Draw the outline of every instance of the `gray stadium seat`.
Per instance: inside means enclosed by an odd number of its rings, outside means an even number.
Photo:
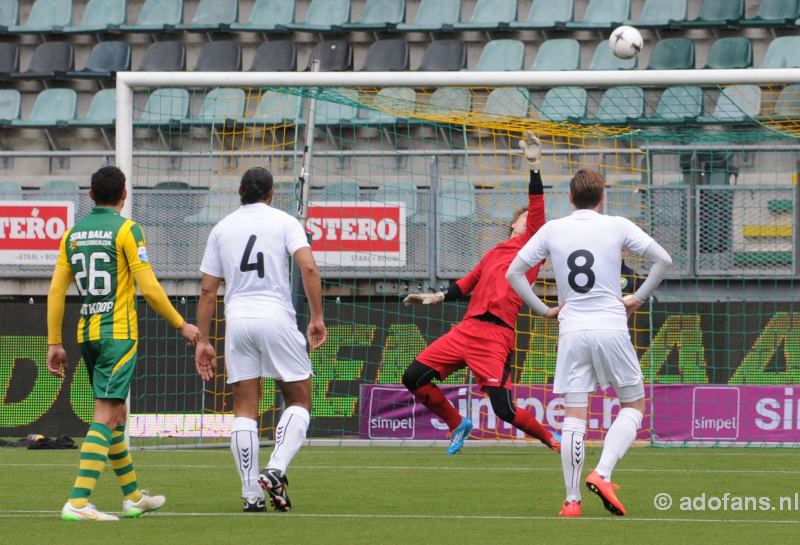
[[[145,0],[143,6],[136,23],[121,25],[120,30],[128,32],[148,32],[146,33],[169,31],[173,30],[182,23],[183,18],[184,4],[183,0]]]
[[[342,27],[348,30],[369,31],[374,31],[394,29],[399,24],[403,22],[405,17],[406,0],[366,0],[363,10],[357,22],[343,24]]]
[[[535,60],[530,69],[537,71],[566,70],[576,70],[580,68],[580,46],[577,40],[571,39],[551,39],[541,43]]]
[[[488,31],[497,30],[508,29],[511,22],[516,19],[517,9],[517,0],[477,0],[472,14],[468,22],[454,24],[454,29],[463,31],[474,30]]]
[[[19,19],[19,7],[18,0],[0,0],[0,32],[6,32],[11,27],[18,25]]]
[[[565,24],[573,19],[574,7],[574,0],[561,0],[557,1],[549,0],[533,0],[530,10],[525,20],[511,23],[509,28],[523,30],[523,29],[548,30],[563,28]]]
[[[130,46],[125,42],[117,41],[99,42],[91,51],[85,67],[78,71],[73,71],[68,73],[69,78],[79,78],[106,79],[114,77],[116,72],[129,71],[131,67],[131,53]]]
[[[590,70],[627,70],[636,69],[638,62],[638,55],[628,59],[622,59],[613,54],[609,46],[608,40],[603,40],[598,43],[588,68]]]
[[[61,79],[66,77],[68,72],[73,70],[74,66],[74,52],[72,44],[68,42],[55,41],[57,42],[48,42],[38,45],[35,50],[27,70],[19,73],[13,74],[11,78],[22,79],[40,80]]]
[[[2,89],[0,92],[0,126],[7,126],[14,120],[19,119],[21,112],[21,96],[19,91],[15,89]]]
[[[738,24],[744,17],[744,0],[703,0],[697,18],[683,22],[681,26],[685,28],[711,28],[726,27]]]
[[[480,71],[514,71],[523,69],[525,49],[524,45],[520,40],[501,39],[489,41],[484,47],[482,51],[477,65],[473,70]]]
[[[229,71],[240,71],[242,66],[242,52],[240,44],[234,41],[212,41],[207,44],[201,52],[195,65],[194,71],[224,72]]]
[[[398,24],[396,28],[400,31],[421,32],[433,32],[445,30],[452,30],[455,24],[459,22],[461,10],[461,0],[421,0],[418,6],[414,22]]]
[[[466,68],[467,64],[467,52],[463,41],[459,40],[439,40],[431,43],[426,50],[417,71],[457,71]]]
[[[119,29],[120,26],[126,23],[126,16],[127,4],[126,0],[89,0],[83,15],[83,19],[79,25],[66,27],[63,32],[73,34],[100,33]]]
[[[295,13],[295,0],[256,0],[253,5],[247,22],[234,23],[230,25],[230,29],[234,31],[246,31],[272,33],[277,32],[286,32],[288,25],[294,21]]]
[[[0,201],[19,201],[23,200],[23,192],[21,187],[18,183],[9,181],[2,181],[0,184]]]
[[[268,41],[261,44],[256,51],[251,65],[249,71],[253,72],[264,71],[297,71],[297,54],[295,41],[278,41]]]
[[[695,122],[703,112],[703,89],[698,86],[676,86],[666,88],[661,95],[657,105],[655,115],[641,119],[644,124],[677,125]]]
[[[687,20],[688,12],[688,0],[647,0],[638,19],[630,19],[625,21],[625,24],[639,28],[677,28]]]
[[[389,39],[375,41],[367,51],[361,71],[405,71],[409,70],[409,48],[407,43],[401,39]]]
[[[178,25],[179,29],[192,32],[194,31],[201,32],[228,30],[232,24],[236,22],[238,18],[238,0],[200,0],[191,22]]]
[[[46,89],[37,96],[30,115],[27,119],[19,119],[11,122],[11,127],[24,128],[44,128],[53,127],[70,121],[75,118],[77,105],[77,93],[71,89]]]
[[[176,41],[162,41],[151,44],[145,51],[138,70],[141,71],[184,71],[186,68],[186,53],[184,45],[180,42]]]
[[[797,0],[761,0],[758,10],[754,18],[748,19],[742,19],[738,21],[738,25],[742,26],[767,27],[792,27],[795,23],[795,19],[800,15],[799,11],[800,7]]]
[[[307,70],[312,70],[312,61],[316,60],[320,61],[319,71],[323,72],[330,71],[347,71],[352,70],[353,62],[353,54],[352,47],[346,40],[341,39],[337,40],[322,41],[315,46],[309,58]]]
[[[245,92],[241,89],[235,88],[215,88],[208,92],[203,101],[199,114],[182,121],[184,125],[192,126],[217,127],[231,125],[238,119],[243,117],[246,104]]]
[[[116,104],[115,100],[116,94],[116,89],[104,89],[95,94],[84,117],[67,121],[67,126],[78,128],[110,128],[114,126],[116,118]]]
[[[164,88],[166,89],[157,89],[150,94],[140,116],[134,122],[134,127],[151,127],[155,128],[167,126],[179,123],[188,117],[189,111],[189,92],[183,89]]]
[[[672,69],[695,69],[695,49],[694,44],[690,39],[679,37],[681,38],[669,38],[658,41],[654,46],[647,69],[661,70]]]
[[[350,22],[350,0],[311,0],[304,22],[292,23],[286,26],[290,29],[296,31],[319,32],[329,32],[341,29],[344,24]]]
[[[551,89],[547,92],[539,109],[540,118],[555,122],[562,122],[566,121],[579,122],[586,118],[587,108],[587,93],[586,89],[579,87],[557,87]]]
[[[630,0],[590,0],[585,13],[583,19],[566,23],[566,28],[571,29],[581,29],[594,30],[611,29],[619,25],[624,21],[630,18]]]
[[[722,89],[713,112],[709,115],[699,117],[698,121],[705,123],[738,123],[750,121],[754,117],[758,116],[761,108],[761,88],[756,85],[731,85]]]
[[[19,48],[15,43],[3,42],[0,45],[0,81],[9,80],[12,74],[19,72]]]
[[[23,34],[34,33],[44,34],[54,32],[60,32],[71,24],[72,16],[72,0],[36,0],[31,8],[29,16],[26,22],[21,25],[13,25],[8,27],[7,32],[12,33],[19,33]]]
[[[800,57],[797,53],[800,49],[800,36],[784,36],[773,39],[769,46],[762,62],[761,68],[796,68],[800,67]]]
[[[644,92],[641,87],[625,86],[607,88],[601,99],[595,118],[586,120],[590,122],[597,122],[605,124],[628,124],[639,120],[644,114]]]
[[[752,46],[749,38],[739,37],[727,37],[716,40],[712,45],[709,51],[707,61],[704,68],[715,69],[735,69],[748,68],[752,66],[753,60]]]

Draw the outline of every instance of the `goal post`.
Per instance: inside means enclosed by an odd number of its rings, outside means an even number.
[[[123,212],[143,224],[155,270],[182,311],[192,320],[204,240],[213,224],[235,208],[238,177],[250,166],[268,166],[277,179],[273,205],[297,216],[299,199],[307,210],[306,226],[323,273],[328,343],[311,354],[315,370],[311,439],[400,443],[446,439],[443,424],[419,408],[399,383],[404,369],[422,349],[463,317],[464,303],[449,303],[433,308],[404,307],[400,301],[409,292],[434,290],[467,273],[490,247],[507,238],[513,211],[526,204],[526,170],[515,142],[530,129],[543,140],[547,220],[568,214],[567,181],[580,168],[597,168],[607,179],[606,213],[626,216],[652,234],[672,254],[676,265],[657,297],[631,320],[631,333],[648,386],[648,409],[640,440],[662,445],[800,445],[800,398],[793,393],[800,378],[798,289],[797,182],[800,118],[800,69],[521,72],[385,72],[171,73],[129,72],[117,74],[116,163],[126,175],[130,197]],[[203,386],[194,374],[192,355],[151,312],[143,310],[142,346],[131,406],[132,438],[144,444],[204,444],[224,441],[233,406],[222,364],[217,379]],[[516,327],[516,348],[510,360],[516,399],[549,427],[560,428],[562,406],[551,388],[558,328],[523,309]],[[456,372],[446,380],[445,390],[458,409],[478,421],[473,439],[516,443],[526,438],[497,419],[467,372]],[[589,439],[602,439],[617,409],[611,395],[597,395],[590,408]],[[282,403],[273,383],[265,379],[260,425],[263,439],[270,440]],[[647,273],[647,264],[625,255],[620,284],[629,291]],[[535,289],[552,304],[556,293],[551,268],[545,266]],[[213,330],[219,354],[225,341],[221,298]],[[312,174],[310,188],[299,188],[300,173]],[[316,101],[316,112],[308,119],[310,100]]]

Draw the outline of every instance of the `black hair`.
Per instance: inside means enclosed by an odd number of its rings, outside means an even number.
[[[91,177],[91,185],[92,197],[96,205],[116,205],[122,198],[123,193],[125,189],[125,175],[119,168],[112,166],[108,166],[98,169]]]
[[[273,186],[273,176],[267,169],[260,167],[252,167],[245,172],[241,179],[239,191],[242,204],[252,204],[258,202],[266,201],[272,190]]]

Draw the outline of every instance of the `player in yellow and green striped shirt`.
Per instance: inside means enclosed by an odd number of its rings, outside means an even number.
[[[164,496],[149,496],[139,490],[132,461],[123,438],[127,414],[126,400],[136,362],[137,338],[136,285],[153,309],[173,326],[192,344],[197,342],[199,333],[197,327],[186,322],[169,301],[151,268],[141,227],[133,221],[120,216],[120,212],[127,196],[124,174],[117,167],[103,167],[92,175],[90,196],[97,206],[63,235],[48,297],[48,370],[58,376],[65,377],[66,354],[62,344],[62,331],[65,297],[69,284],[74,280],[82,300],[77,336],[82,357],[87,367],[95,399],[93,420],[80,451],[80,467],[69,499],[62,509],[62,520],[114,521],[117,517],[97,510],[88,500],[106,463],[109,459],[123,493],[123,516],[136,517],[160,507],[165,501]]]

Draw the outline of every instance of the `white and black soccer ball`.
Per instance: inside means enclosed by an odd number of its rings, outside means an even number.
[[[616,28],[612,33],[609,39],[609,46],[614,55],[622,59],[629,59],[636,56],[641,50],[643,46],[643,39],[641,34],[635,27],[624,25]]]

